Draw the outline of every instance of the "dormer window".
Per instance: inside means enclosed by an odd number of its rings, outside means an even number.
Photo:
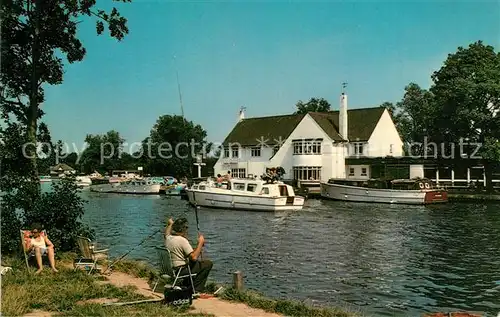
[[[232,147],[232,157],[234,158],[238,158],[239,156],[239,147]]]
[[[354,143],[353,142],[354,154],[355,155],[364,155],[364,143],[358,142]]]
[[[261,147],[253,147],[255,148],[251,148],[251,156],[254,157],[260,157],[261,155]]]

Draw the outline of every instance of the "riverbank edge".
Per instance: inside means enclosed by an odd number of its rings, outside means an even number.
[[[450,192],[448,195],[448,201],[451,202],[496,202],[500,201],[500,194],[475,193],[457,193]],[[317,199],[321,200],[323,199],[320,193],[312,192],[314,193],[308,193],[307,196],[308,199]]]
[[[137,313],[138,315],[151,314],[161,309],[165,316],[175,317],[186,316],[218,316],[216,307],[202,311],[196,309],[195,300],[192,307],[183,309],[169,308],[162,305],[144,304],[139,304],[124,306],[102,306],[102,299],[113,299],[121,301],[127,301],[143,299],[150,297],[126,284],[117,285],[112,281],[106,282],[114,287],[97,290],[106,278],[106,275],[95,274],[97,275],[76,274],[72,273],[74,254],[70,253],[62,253],[57,256],[60,273],[52,273],[48,268],[39,276],[33,275],[34,269],[30,274],[26,274],[26,268],[22,259],[2,257],[2,265],[12,267],[16,275],[13,284],[7,275],[2,278],[2,290],[3,294],[15,288],[20,297],[25,296],[33,292],[34,282],[38,279],[37,283],[50,285],[50,289],[64,289],[75,300],[65,304],[66,310],[46,308],[57,307],[61,303],[30,304],[26,307],[18,308],[25,312],[23,316],[42,316],[67,315],[68,313],[72,316],[100,314],[107,310],[114,314],[118,312],[132,315]],[[207,287],[207,293],[212,293],[222,285],[223,291],[215,295],[217,300],[225,302],[225,306],[237,310],[242,310],[242,304],[255,310],[259,310],[263,316],[267,313],[271,316],[289,316],[300,317],[304,316],[331,317],[361,317],[360,313],[339,308],[327,307],[313,307],[301,302],[284,299],[272,299],[252,290],[238,291],[231,286],[208,282]],[[127,276],[131,280],[141,280],[151,285],[156,281],[158,275],[155,269],[143,261],[126,260],[118,263],[113,267],[112,274],[121,274]],[[78,292],[93,286],[99,295],[94,298]],[[66,285],[68,277],[74,277],[73,285]],[[3,301],[6,297],[2,296],[2,315],[6,315],[3,308],[7,305]],[[45,295],[57,299],[57,294],[49,294]],[[79,286],[79,282],[93,284]],[[20,300],[15,305],[22,305],[24,301]],[[154,293],[159,298],[163,298],[162,294]],[[13,302],[16,297],[10,297]],[[69,288],[76,288],[74,292]],[[74,306],[79,306],[75,311]],[[150,288],[148,292],[152,293]]]

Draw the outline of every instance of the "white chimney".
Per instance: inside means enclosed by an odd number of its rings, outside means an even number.
[[[343,92],[341,95],[340,101],[339,118],[339,131],[341,135],[344,139],[348,140],[348,126],[347,105],[347,95]]]
[[[241,107],[240,109],[238,122],[243,120],[245,117],[245,112],[243,112],[247,109],[245,107]]]

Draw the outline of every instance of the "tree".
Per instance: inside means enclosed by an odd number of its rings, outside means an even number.
[[[400,134],[405,146],[405,151],[407,155],[415,155],[419,156],[430,155],[437,155],[432,147],[424,148],[425,142],[429,143],[436,140],[438,133],[435,124],[435,118],[437,114],[437,110],[433,95],[427,90],[423,89],[418,85],[414,83],[410,83],[405,88],[405,92],[402,100],[394,104],[390,102],[384,102],[381,107],[387,108],[392,117],[397,129]]]
[[[498,148],[498,139],[500,139],[500,116],[497,115],[500,110],[500,53],[495,52],[494,47],[482,44],[482,40],[471,44],[467,48],[459,47],[455,54],[449,54],[442,67],[437,71],[433,73],[432,78],[434,83],[430,90],[433,95],[438,106],[437,117],[437,123],[440,128],[444,137],[451,142],[457,143],[461,139],[468,139],[472,142],[478,142],[483,144],[479,153],[483,156],[488,189],[493,189],[491,163],[500,161],[500,152]]]
[[[80,164],[83,172],[87,174],[95,171],[106,172],[110,170],[122,168],[121,167],[120,159],[122,155],[124,140],[117,131],[112,130],[103,135],[94,135],[90,134],[86,136],[85,141],[87,145],[80,158]]]
[[[298,101],[296,105],[297,111],[293,114],[305,114],[309,112],[326,112],[330,111],[331,107],[331,106],[328,101],[322,98],[312,98],[307,102],[305,103],[301,101]]]
[[[105,21],[107,23],[111,36],[119,40],[123,39],[128,30],[125,20],[114,7],[110,13],[94,9],[96,0],[65,1],[61,0],[11,0],[2,2],[1,6],[2,12],[2,41],[1,46],[2,66],[0,80],[2,84],[0,97],[3,113],[15,116],[18,122],[26,126],[27,141],[36,144],[37,124],[43,113],[39,107],[44,101],[44,84],[55,85],[61,84],[63,80],[63,63],[60,54],[64,55],[69,63],[83,61],[86,51],[77,36],[77,27],[83,16],[92,16],[98,19],[96,26],[97,34],[103,34]],[[29,147],[28,152],[30,166],[26,172],[33,181],[38,180],[37,163],[34,147]],[[131,0],[121,0],[126,3]]]
[[[143,141],[141,161],[145,163],[147,172],[156,175],[172,175],[179,178],[192,176],[192,168],[197,155],[202,155],[208,153],[206,148],[212,146],[206,141],[207,133],[200,125],[195,125],[192,121],[188,121],[182,116],[163,115],[165,116],[160,116],[150,133],[150,136]]]
[[[71,238],[84,227],[79,221],[83,211],[81,201],[77,199],[76,189],[70,186],[56,188],[49,196],[41,194],[38,176],[37,144],[42,140],[50,140],[47,126],[38,123],[44,114],[39,105],[44,102],[44,85],[57,85],[62,83],[64,70],[62,56],[70,63],[83,60],[86,51],[77,36],[77,27],[83,17],[92,16],[98,19],[96,26],[97,34],[103,34],[105,22],[112,37],[121,40],[128,32],[126,21],[114,7],[110,13],[95,9],[96,0],[77,0],[73,1],[53,0],[11,0],[1,2],[2,19],[1,23],[2,33],[1,45],[2,67],[0,73],[0,110],[5,123],[0,130],[0,139],[1,169],[0,186],[4,193],[0,208],[2,219],[9,219],[2,222],[2,251],[6,253],[15,251],[14,245],[19,245],[19,228],[28,225],[36,215],[46,223],[63,208],[69,211],[58,216],[57,224],[67,223],[64,234]],[[63,249],[75,246],[66,245]]]

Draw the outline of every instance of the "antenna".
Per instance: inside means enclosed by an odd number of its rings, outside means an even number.
[[[342,94],[346,93],[345,92],[345,88],[346,88],[348,83],[347,82],[343,82],[342,85]]]
[[[181,114],[184,119],[184,111],[183,107],[181,91],[180,86],[179,80],[178,71],[176,71],[177,79],[178,89],[180,102],[181,110]]]

